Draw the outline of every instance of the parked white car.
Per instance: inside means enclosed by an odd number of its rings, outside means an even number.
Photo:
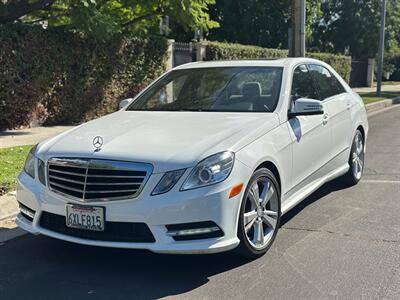
[[[19,226],[29,232],[77,243],[97,246],[148,249],[155,252],[170,253],[207,253],[225,251],[235,248],[245,256],[254,258],[265,253],[273,242],[278,230],[281,216],[325,183],[342,175],[349,184],[356,184],[362,175],[368,126],[367,116],[362,100],[330,66],[317,60],[301,58],[289,58],[276,60],[203,62],[182,65],[164,74],[135,98],[122,101],[120,111],[82,125],[39,144],[29,154],[25,167],[18,178],[17,198],[22,208],[17,220]]]

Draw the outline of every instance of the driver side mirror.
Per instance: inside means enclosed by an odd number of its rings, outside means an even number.
[[[295,101],[293,107],[291,111],[289,111],[289,119],[293,117],[299,116],[316,115],[320,115],[324,113],[323,108],[322,104],[321,106],[321,101],[317,100],[304,98],[300,98]]]
[[[119,104],[119,109],[121,109],[129,105],[130,103],[133,99],[134,98],[126,98],[128,99],[121,100]]]

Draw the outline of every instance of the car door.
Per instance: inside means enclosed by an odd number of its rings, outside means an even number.
[[[324,105],[329,113],[326,120],[330,125],[332,133],[332,146],[330,155],[333,164],[334,164],[333,168],[337,168],[346,163],[348,158],[346,152],[349,147],[351,142],[348,137],[353,135],[348,132],[353,128],[352,124],[350,110],[351,106],[350,97],[344,88],[335,76],[326,68],[321,65],[315,64],[310,64],[309,67],[310,72],[318,89],[320,96],[323,101]],[[335,158],[339,158],[339,162],[335,162]]]
[[[331,146],[331,131],[330,123],[325,121],[326,115],[329,114],[327,107],[322,102],[324,113],[323,115],[317,115],[299,116],[289,119],[288,123],[293,141],[292,150],[293,155],[292,178],[292,187],[287,196],[289,197],[294,193],[309,183],[315,180],[316,176],[320,176],[324,175],[323,167],[329,159],[329,155]],[[319,100],[321,99],[313,82],[313,79],[306,65],[301,65],[295,68],[292,79],[291,100],[291,106],[298,98],[305,98]]]

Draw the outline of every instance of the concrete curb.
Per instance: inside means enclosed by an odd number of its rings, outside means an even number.
[[[396,104],[400,104],[400,97],[396,97],[392,99],[387,99],[375,102],[368,104],[365,105],[368,115],[372,114],[370,113],[375,113],[385,109],[391,106]]]
[[[6,219],[14,217],[19,213],[19,207],[16,198],[16,192],[14,191],[0,197],[0,221]]]

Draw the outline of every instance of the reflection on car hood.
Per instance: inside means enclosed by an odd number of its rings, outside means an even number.
[[[279,124],[278,116],[274,113],[234,113],[212,112],[176,112],[120,111],[96,120],[86,123],[41,144],[38,155],[45,159],[52,157],[76,157],[99,158],[152,163],[154,167],[154,173],[194,166],[200,160],[210,155],[223,151],[230,150],[235,152],[275,127]],[[100,135],[104,141],[101,150],[96,152],[93,143],[93,138]]]

